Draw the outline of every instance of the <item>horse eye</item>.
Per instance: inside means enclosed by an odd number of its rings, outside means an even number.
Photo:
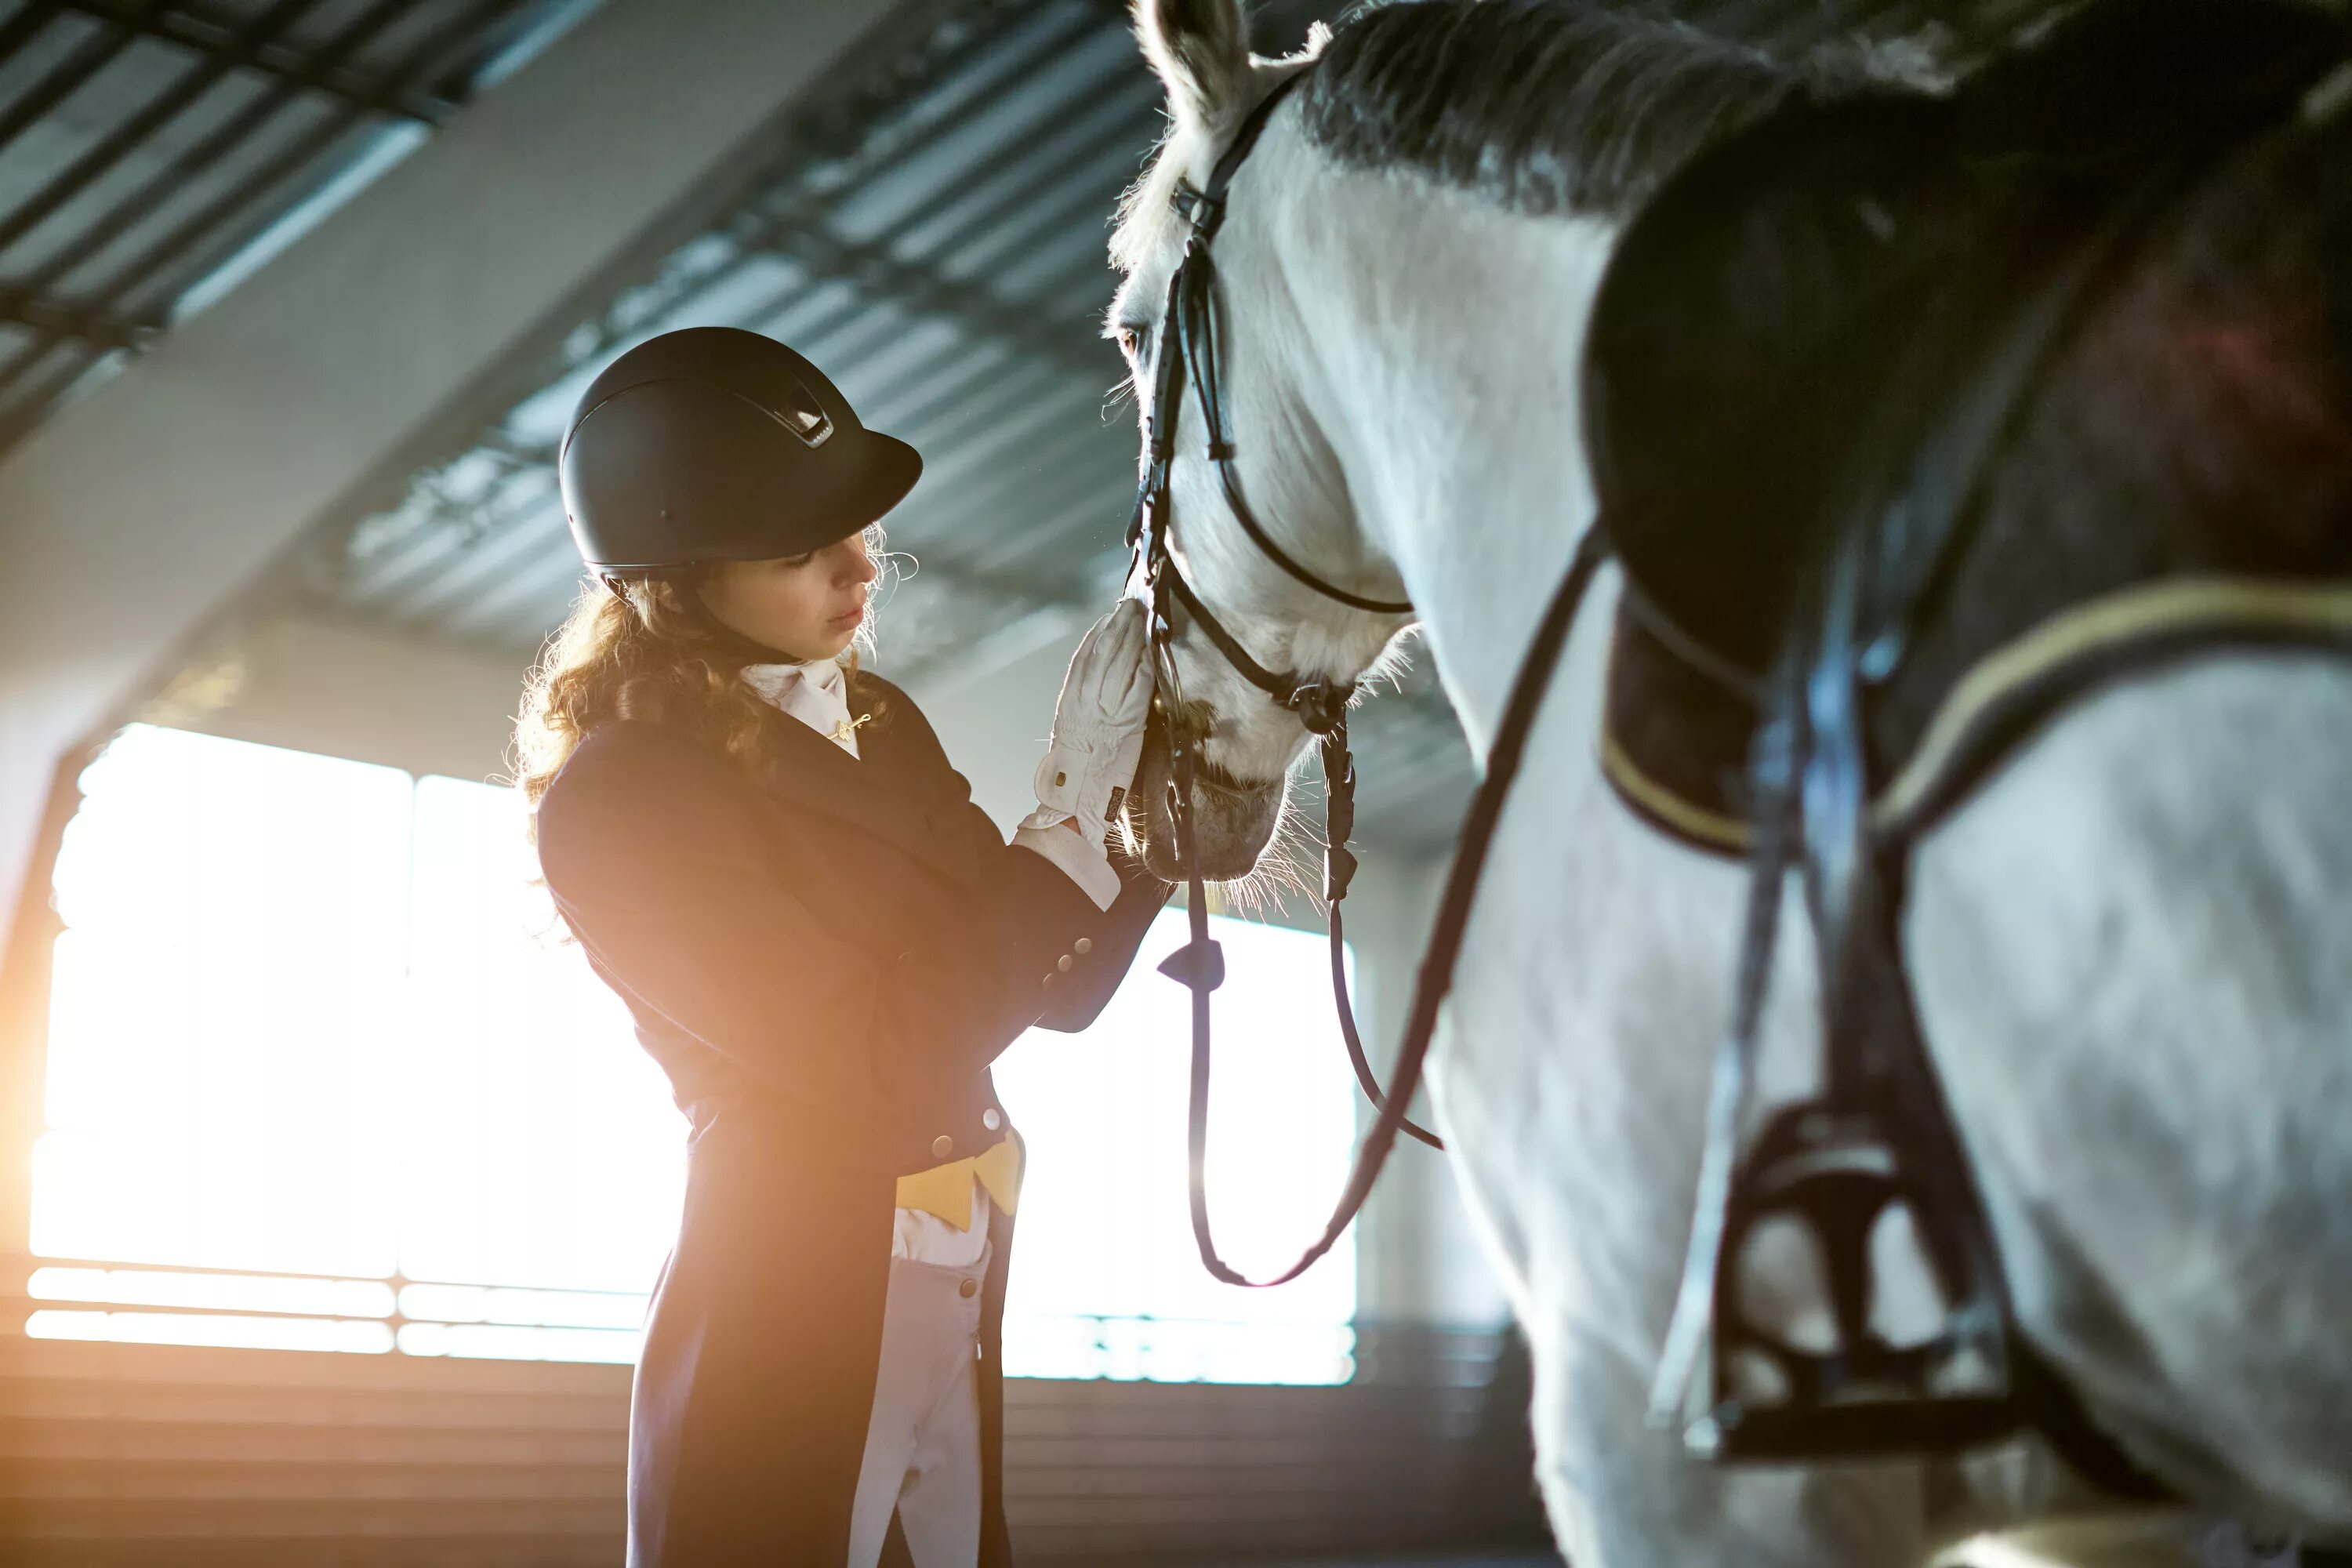
[[[1140,338],[1137,330],[1131,327],[1122,326],[1117,330],[1117,341],[1123,353],[1131,360],[1139,355],[1140,345]]]

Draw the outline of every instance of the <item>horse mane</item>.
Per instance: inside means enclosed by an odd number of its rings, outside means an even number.
[[[1316,70],[1300,93],[1308,142],[1342,163],[1363,168],[1406,167],[1530,215],[1624,214],[1702,147],[1774,110],[1792,94],[1839,72],[1827,58],[1802,67],[1675,22],[1635,16],[1586,0],[1412,0],[1370,6],[1344,20],[1320,49]]]
[[[1951,79],[1925,48],[1904,43],[1842,44],[1816,49],[1797,63],[1675,21],[1629,13],[1603,0],[1376,0],[1348,12],[1333,28],[1316,23],[1302,51],[1279,62],[1284,73],[1312,68],[1297,97],[1308,145],[1349,167],[1408,167],[1529,215],[1626,215],[1691,155],[1807,89],[1830,97],[1874,84],[1942,91]],[[1130,272],[1153,252],[1181,170],[1158,156],[1121,198],[1108,249],[1114,265]]]

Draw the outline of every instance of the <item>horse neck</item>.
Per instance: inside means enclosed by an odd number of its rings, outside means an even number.
[[[1587,317],[1615,230],[1601,221],[1524,217],[1404,174],[1343,170],[1299,149],[1300,171],[1277,227],[1282,265],[1315,363],[1305,378],[1305,403],[1337,459],[1359,527],[1403,577],[1474,750],[1484,755],[1524,647],[1594,507],[1580,441],[1580,371]]]

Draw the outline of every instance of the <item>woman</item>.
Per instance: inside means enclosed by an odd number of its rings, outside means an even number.
[[[1083,1028],[1120,979],[1168,888],[1105,849],[1105,834],[1132,778],[1150,695],[1139,606],[1125,603],[1088,634],[1073,659],[1039,778],[1042,803],[1007,843],[975,805],[912,700],[841,658],[870,616],[874,526],[913,486],[921,460],[906,445],[865,428],[828,379],[793,351],[751,332],[700,328],[656,338],[618,358],[583,395],[560,460],[563,497],[582,555],[604,585],[584,596],[533,679],[520,728],[521,770],[547,884],[598,974],[623,997],[692,1125],[681,1231],[656,1290],[631,1407],[630,1563],[874,1564],[885,1551],[924,1568],[1009,1563],[1001,1503],[999,1339],[1020,1149],[990,1083],[989,1062],[1030,1026]]]

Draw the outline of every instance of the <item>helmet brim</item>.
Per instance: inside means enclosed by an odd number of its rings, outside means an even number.
[[[873,451],[867,465],[868,479],[856,510],[863,515],[842,537],[881,521],[910,493],[924,471],[921,455],[909,444],[880,432],[867,431],[865,436]]]
[[[755,545],[743,552],[709,553],[704,560],[751,560],[824,548],[880,521],[904,500],[920,478],[924,463],[919,452],[908,443],[877,431],[858,430],[854,437],[862,449],[853,472],[824,508],[824,526],[815,527],[804,520],[792,551],[779,552],[772,545]]]
[[[699,563],[761,560],[798,555],[832,545],[881,521],[911,492],[924,468],[920,454],[908,443],[879,432],[855,428],[842,433],[858,450],[852,468],[814,513],[803,513],[789,534],[761,530],[728,542],[706,540],[678,559],[649,563],[586,562],[593,571],[609,573],[674,571]]]

